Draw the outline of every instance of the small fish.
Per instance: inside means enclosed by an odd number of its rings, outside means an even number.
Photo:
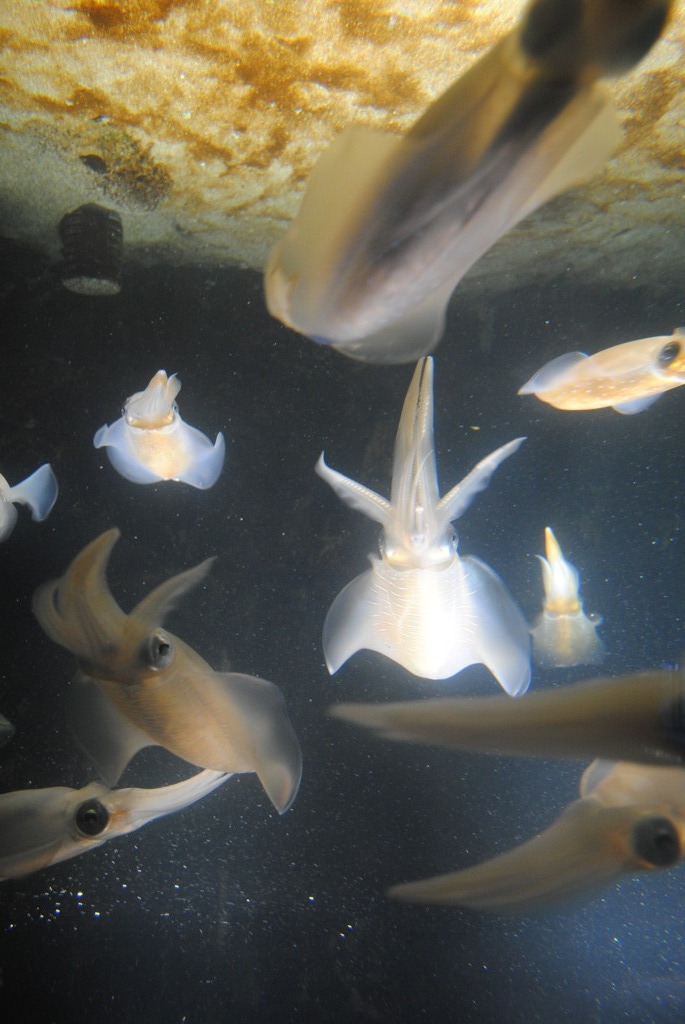
[[[0,746],[2,746],[11,739],[14,733],[14,726],[0,713]]]
[[[164,370],[158,370],[144,391],[133,394],[125,402],[122,417],[110,426],[106,424],[98,429],[93,440],[95,448],[105,447],[110,461],[121,475],[135,483],[146,484],[169,480],[183,482],[200,489],[207,489],[213,486],[222,471],[225,453],[224,434],[219,433],[213,445],[207,436],[181,419],[175,400],[182,386],[175,373],[169,378]]]
[[[112,790],[95,781],[79,790],[62,787],[18,791],[0,794],[0,881],[17,878],[92,850],[109,840],[132,832],[160,817],[179,811],[205,796],[231,778],[230,774],[205,770],[179,783],[152,789],[128,788]]]
[[[0,541],[10,535],[16,523],[17,513],[14,503],[29,505],[33,521],[42,521],[50,514],[58,495],[58,484],[54,473],[50,464],[45,464],[20,483],[11,487],[4,476],[0,474]]]
[[[673,0],[573,0],[532,0],[519,23],[431,105],[403,137],[351,125],[320,156],[310,176],[299,213],[269,256],[264,281],[268,310],[289,327],[354,358],[381,363],[410,362],[432,350],[443,333],[446,306],[455,287],[470,268],[502,235],[549,199],[591,178],[602,169],[621,138],[613,102],[600,77],[622,73],[647,53],[666,23]]]
[[[546,557],[536,556],[540,559],[545,597],[542,611],[531,631],[534,659],[541,667],[569,667],[581,664],[595,664],[603,659],[605,651],[596,631],[603,619],[598,615],[586,616],[579,594],[579,576],[577,570],[565,560],[551,528],[547,527],[545,531]]]
[[[354,653],[363,648],[383,654],[421,678],[446,679],[474,663],[484,663],[511,697],[524,693],[530,683],[530,638],[525,620],[500,578],[485,563],[474,557],[459,557],[452,522],[464,513],[477,493],[485,489],[498,466],[521,446],[523,437],[507,443],[485,458],[441,499],[439,495],[433,433],[433,360],[429,356],[418,363],[407,392],[396,437],[390,501],[327,466],[322,455],[315,470],[345,503],[381,524],[380,558],[371,556],[371,570],[356,578],[335,599],[325,619],[322,645],[331,675]]]
[[[649,407],[666,391],[685,384],[685,333],[677,328],[671,336],[660,336],[636,340],[608,348],[590,356],[580,352],[567,353],[547,363],[518,391],[520,395],[534,394],[541,400],[559,409],[573,411],[611,407],[621,414],[636,414]]]
[[[81,551],[61,578],[42,585],[34,594],[33,610],[47,636],[77,656],[79,684],[71,688],[71,725],[78,741],[108,786],[114,786],[133,755],[144,747],[157,744],[198,767],[232,773],[255,772],[276,809],[284,813],[295,799],[301,776],[301,754],[279,687],[261,678],[242,674],[216,672],[191,648],[160,625],[184,593],[201,582],[211,566],[212,558],[165,581],[145,597],[127,616],[113,598],[105,578],[108,561],[120,531],[111,528]]]

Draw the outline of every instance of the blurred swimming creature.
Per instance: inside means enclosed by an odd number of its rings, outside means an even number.
[[[605,651],[596,631],[602,620],[599,616],[586,616],[579,594],[579,576],[577,570],[565,560],[551,528],[546,527],[545,532],[546,557],[538,556],[541,564],[543,585],[545,594],[542,611],[531,631],[534,660],[543,667],[569,667],[581,664],[594,664],[602,660]]]
[[[621,414],[635,414],[649,407],[666,391],[685,384],[685,333],[677,328],[671,336],[650,337],[617,345],[590,356],[581,352],[571,352],[556,358],[541,368],[519,391],[520,395],[534,394],[542,401],[562,410],[586,410],[610,407]]]
[[[315,470],[344,502],[381,524],[380,558],[370,556],[372,568],[347,585],[331,605],[323,627],[323,648],[329,672],[333,675],[356,651],[365,648],[385,655],[419,677],[444,680],[474,663],[484,663],[511,696],[521,695],[530,682],[530,638],[524,618],[499,577],[477,557],[458,557],[456,536],[450,524],[467,510],[476,494],[485,489],[497,467],[520,447],[523,437],[510,442],[489,455],[443,497],[439,497],[433,430],[433,360],[429,356],[418,363],[405,399],[396,438],[390,501],[328,467],[322,454]]]
[[[183,482],[200,489],[210,488],[217,480],[223,467],[225,448],[223,434],[219,433],[213,446],[207,436],[181,419],[175,400],[182,386],[175,373],[169,378],[164,370],[159,370],[143,392],[134,393],[125,402],[122,417],[110,426],[105,424],[96,432],[93,443],[96,448],[105,447],[111,463],[122,476],[136,483],[147,484],[167,480]]]
[[[29,505],[33,521],[42,521],[50,514],[58,495],[58,483],[50,464],[45,464],[20,483],[11,487],[5,477],[0,473],[0,540],[4,540],[13,531],[16,521],[17,513],[14,503]]]
[[[355,358],[384,363],[410,362],[432,350],[443,332],[446,307],[453,290],[472,265],[506,232],[549,199],[589,179],[603,167],[621,137],[610,94],[596,79],[628,70],[650,49],[664,27],[673,0],[639,0],[633,3],[604,0],[532,0],[519,23],[431,105],[403,137],[356,126],[349,126],[320,157],[309,179],[299,213],[270,254],[265,273],[266,300],[270,312],[289,327]]]
[[[112,548],[121,534],[113,528],[81,550],[62,577],[40,586],[34,596],[34,611],[47,636],[72,652],[79,662],[78,683],[71,691],[71,722],[77,739],[109,787],[114,786],[131,758],[143,747],[157,744],[197,766],[221,772],[256,772],[270,800],[281,814],[288,809],[297,794],[301,773],[301,752],[287,714],[281,692],[274,684],[250,675],[216,672],[191,648],[161,626],[164,617],[187,591],[204,580],[213,559],[175,576],[153,590],[126,616],[108,589],[105,574]]]
[[[92,850],[109,840],[132,832],[160,817],[179,811],[205,796],[230,778],[230,774],[205,770],[179,783],[152,789],[128,788],[111,790],[96,781],[78,790],[64,787],[24,790],[0,794],[0,881],[17,878]]]
[[[685,855],[685,772],[680,768],[656,767],[596,760],[584,771],[580,786],[581,799],[570,804],[553,825],[530,841],[474,867],[420,881],[392,886],[387,895],[412,902],[454,904],[481,910],[505,912],[525,912],[586,895],[610,884],[621,874],[674,867]]]
[[[2,746],[11,739],[14,733],[14,726],[10,723],[6,717],[0,714],[0,746]]]
[[[679,669],[648,671],[610,678],[598,678],[530,694],[525,700],[513,703],[499,696],[482,698],[443,698],[380,704],[343,703],[332,706],[331,715],[374,730],[385,738],[420,742],[504,756],[591,759],[597,757],[656,765],[685,765],[685,673]]]

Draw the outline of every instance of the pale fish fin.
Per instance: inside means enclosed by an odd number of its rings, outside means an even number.
[[[58,483],[50,463],[43,465],[22,482],[10,488],[7,493],[6,501],[29,505],[33,521],[41,521],[47,518],[55,503],[58,495]]]
[[[636,859],[630,844],[636,813],[633,807],[602,808],[592,797],[572,803],[551,827],[533,839],[510,851],[471,868],[417,882],[394,886],[388,892],[391,897],[413,902],[451,904],[495,912],[525,912],[568,900],[606,886],[622,872],[635,865]]]
[[[563,354],[548,362],[529,379],[518,391],[518,395],[538,394],[559,386],[563,383],[563,379],[566,373],[576,369],[578,364],[589,358],[587,354],[578,351]]]
[[[457,283],[453,278],[430,293],[402,316],[383,328],[360,338],[333,344],[334,348],[347,356],[363,361],[379,364],[402,364],[412,362],[426,356],[436,347],[444,332],[447,306]]]
[[[143,598],[130,613],[130,617],[145,623],[151,629],[161,625],[167,614],[177,607],[183,596],[202,582],[210,570],[217,556],[212,556],[192,568],[178,574],[163,582]]]
[[[79,674],[69,693],[68,711],[71,728],[79,745],[100,774],[107,787],[115,786],[128,763],[139,750],[147,746],[157,745],[153,739],[130,722],[110,701],[97,683],[85,675]]]
[[[282,693],[276,685],[258,677],[235,673],[216,673],[218,680],[224,685],[231,704],[239,715],[241,730],[252,765],[267,795],[278,812],[282,814],[290,807],[298,791],[302,772],[302,757],[300,747],[287,713]]]
[[[631,415],[639,413],[650,407],[662,396],[662,391],[661,393],[649,395],[645,397],[638,398],[613,405],[612,408],[617,412],[624,415]]]
[[[477,660],[483,663],[492,673],[506,692],[513,697],[522,695],[528,688],[531,676],[530,661],[530,638],[528,626],[521,612],[498,575],[479,559],[470,556],[462,559],[465,577],[469,592],[469,601],[478,634],[473,646],[477,654]]]
[[[379,650],[374,644],[373,624],[378,598],[374,585],[374,576],[371,570],[352,580],[338,595],[332,604],[325,618],[322,638],[324,654],[329,673],[333,675],[353,654],[362,649]]]
[[[560,158],[551,164],[546,175],[523,204],[517,217],[519,221],[555,196],[582,184],[603,170],[609,158],[620,142],[621,132],[613,99],[607,88],[602,83],[596,83],[590,88],[581,90],[542,135],[539,143],[541,154],[560,152]]]
[[[389,502],[377,493],[334,470],[325,463],[324,453],[322,453],[315,467],[316,473],[332,488],[335,493],[343,502],[356,511],[360,512],[383,526],[387,525],[391,511],[391,506]]]
[[[222,470],[225,457],[225,442],[222,432],[218,434],[214,444],[200,431],[183,423],[183,428],[188,443],[192,445],[194,452],[192,461],[183,471],[178,479],[183,482],[199,489],[209,489],[215,484]]]
[[[440,500],[436,510],[441,522],[446,526],[460,517],[468,508],[477,494],[487,488],[493,474],[502,462],[518,450],[526,437],[520,437],[500,447],[483,459],[457,484]]]

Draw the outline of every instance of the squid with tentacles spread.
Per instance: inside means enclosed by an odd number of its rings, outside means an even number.
[[[475,663],[484,663],[512,697],[524,693],[530,681],[528,624],[498,575],[478,558],[458,556],[456,535],[450,524],[464,513],[478,493],[485,489],[497,467],[520,447],[523,437],[510,442],[481,460],[469,474],[441,498],[439,494],[433,432],[433,360],[429,356],[418,363],[406,396],[396,437],[390,501],[329,467],[322,455],[315,470],[345,503],[381,524],[380,558],[371,557],[372,569],[350,582],[335,600],[326,617],[323,630],[324,655],[331,675],[355,652],[364,648],[386,655],[420,678],[444,679]]]
[[[130,396],[125,402],[122,417],[110,426],[106,424],[99,428],[93,439],[94,448],[105,448],[110,462],[121,475],[135,483],[146,484],[170,480],[186,483],[200,489],[207,489],[213,486],[222,471],[225,453],[225,443],[222,433],[218,434],[214,444],[199,430],[185,423],[180,415],[175,400],[182,386],[175,373],[169,378],[164,370],[159,370],[145,389]]]
[[[250,675],[216,672],[189,646],[161,626],[164,618],[185,592],[203,581],[212,559],[167,580],[149,594],[126,616],[109,591],[105,576],[108,560],[120,531],[111,528],[82,550],[61,578],[42,585],[34,595],[34,613],[48,636],[75,654],[79,666],[78,683],[72,690],[70,713],[75,736],[108,785],[113,787],[133,755],[143,747],[157,744],[197,766],[221,772],[255,772],[276,809],[283,814],[295,799],[301,776],[301,751],[287,714],[281,692],[274,684]]]

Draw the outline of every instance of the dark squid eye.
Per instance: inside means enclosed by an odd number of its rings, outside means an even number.
[[[83,836],[92,837],[99,835],[103,832],[109,821],[109,813],[105,806],[97,799],[91,799],[80,804],[75,811],[74,822],[77,829]]]
[[[680,353],[681,349],[680,343],[676,341],[670,341],[661,348],[657,357],[657,362],[660,367],[668,367],[677,358]]]
[[[678,833],[672,822],[666,817],[652,817],[644,819],[637,824],[633,831],[633,848],[636,855],[650,865],[656,868],[664,868],[672,866],[681,858],[681,848]]]
[[[160,670],[166,668],[171,664],[174,654],[173,646],[169,638],[165,635],[161,633],[156,633],[151,635],[148,641],[148,645],[147,654],[150,667]]]

